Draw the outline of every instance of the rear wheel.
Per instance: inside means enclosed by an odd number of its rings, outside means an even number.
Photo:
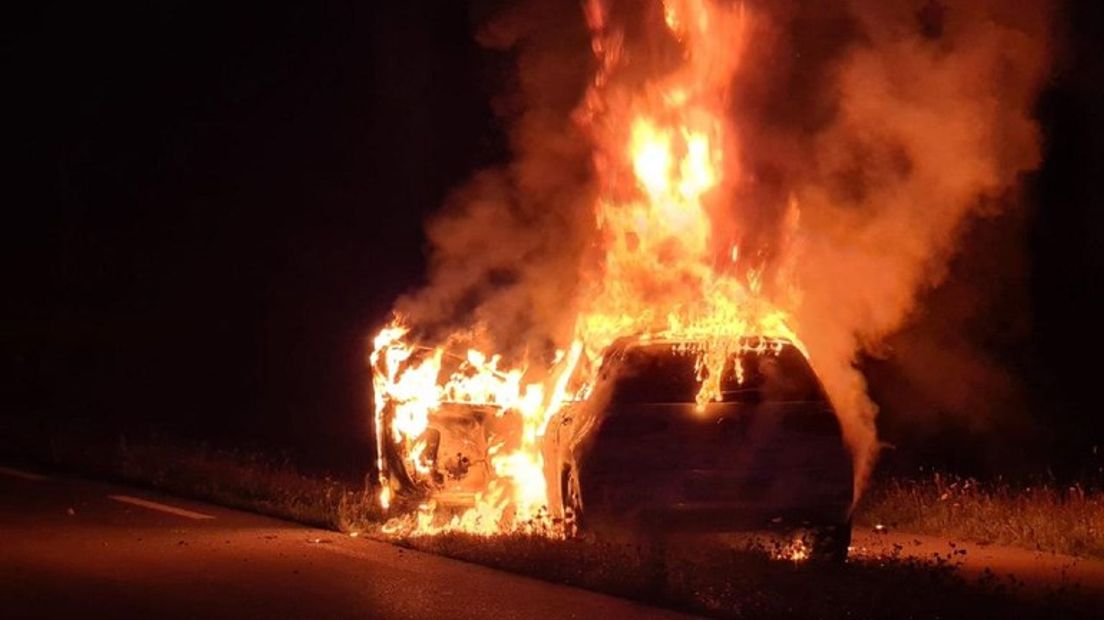
[[[828,563],[842,563],[846,561],[852,537],[852,525],[850,519],[846,523],[818,528],[812,532],[810,559],[816,561]]]

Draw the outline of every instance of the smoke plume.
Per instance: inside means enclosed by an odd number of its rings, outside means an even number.
[[[735,242],[763,275],[763,294],[789,313],[841,417],[862,481],[876,456],[875,406],[855,365],[859,353],[874,350],[915,312],[922,292],[941,283],[964,227],[974,219],[1017,207],[1021,175],[1039,165],[1040,136],[1031,112],[1047,69],[1050,14],[1046,2],[1010,4],[1001,0],[838,0],[823,2],[773,0],[744,3],[745,48],[729,92],[729,110],[738,155],[725,163],[730,194],[712,213],[718,254]],[[570,343],[582,273],[592,265],[595,238],[593,145],[578,123],[578,109],[596,70],[586,23],[576,3],[534,0],[498,12],[478,33],[479,41],[514,58],[517,77],[498,102],[503,122],[511,126],[511,163],[477,173],[428,225],[432,264],[427,286],[401,300],[397,308],[424,337],[434,339],[464,328],[472,338],[508,355],[540,358]],[[631,41],[651,3],[610,1],[606,13]],[[650,50],[663,60],[673,40]],[[634,49],[647,64],[646,45]]]
[[[754,161],[750,169],[766,169],[774,191],[794,197],[801,217],[789,249],[774,249],[790,263],[797,326],[842,417],[861,472],[867,472],[875,451],[874,405],[867,396],[864,380],[854,367],[858,351],[874,348],[909,317],[921,292],[940,283],[964,225],[972,218],[1015,206],[1020,175],[1039,165],[1040,144],[1032,109],[1046,66],[1049,16],[1043,3],[1013,9],[1003,2],[853,1],[836,5],[838,12],[827,15],[828,9],[776,8],[765,24],[781,47],[811,47],[812,61],[796,57],[780,77],[793,87],[785,91],[798,98],[779,114],[768,104],[780,91],[769,67],[773,56],[795,58],[779,49],[759,49],[762,85],[757,117],[743,117],[736,126],[749,129]],[[805,124],[792,120],[794,114],[810,118]]]

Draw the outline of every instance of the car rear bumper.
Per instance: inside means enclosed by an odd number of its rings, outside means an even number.
[[[732,502],[718,502],[712,503],[697,502],[693,503],[676,503],[659,506],[643,506],[635,511],[634,520],[641,524],[673,531],[723,532],[773,530],[783,531],[804,527],[814,527],[843,524],[847,521],[850,507],[837,504],[814,506],[784,507]]]
[[[623,521],[675,531],[723,531],[786,530],[805,526],[838,525],[848,521],[852,504],[851,481],[847,479],[816,479],[805,472],[778,472],[771,478],[741,476],[728,472],[683,472],[626,478],[622,476],[597,476],[584,489],[584,510],[588,517]]]

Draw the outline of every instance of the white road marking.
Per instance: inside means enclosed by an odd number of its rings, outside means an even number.
[[[124,495],[108,495],[109,498],[122,503],[130,504],[175,515],[198,520],[207,519],[214,519],[214,516],[191,511],[160,503]]]
[[[47,480],[49,477],[43,475],[27,472],[12,468],[0,466],[0,473],[8,476],[21,479],[38,481]]]

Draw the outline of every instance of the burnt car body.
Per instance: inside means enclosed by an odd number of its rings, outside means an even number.
[[[463,508],[473,504],[475,495],[485,489],[492,476],[488,455],[488,440],[498,423],[499,410],[492,405],[478,405],[450,402],[446,402],[428,414],[427,427],[409,453],[404,452],[399,444],[387,442],[384,457],[391,486],[399,495],[419,502],[431,496],[438,504]]]
[[[547,478],[560,482],[549,486],[552,513],[583,529],[632,526],[663,532],[680,531],[801,531],[812,536],[811,556],[840,560],[845,558],[851,535],[850,516],[853,493],[852,462],[842,438],[837,416],[803,353],[785,340],[744,339],[725,362],[719,384],[720,400],[699,406],[695,399],[700,387],[699,344],[685,341],[621,341],[608,350],[590,399],[562,409],[550,423],[543,446]]]
[[[700,406],[695,400],[701,385],[703,344],[691,341],[624,339],[607,349],[588,399],[567,404],[550,419],[541,444],[550,513],[570,533],[644,529],[654,533],[775,531],[813,533],[812,554],[830,559],[845,559],[851,535],[852,465],[836,414],[803,353],[785,340],[744,338],[725,359],[719,383],[720,399]],[[518,435],[517,430],[503,427],[516,421],[492,406],[445,403],[431,415],[415,454],[386,453],[393,487],[415,499],[431,496],[440,505],[469,506],[491,477],[488,452],[489,438]]]

